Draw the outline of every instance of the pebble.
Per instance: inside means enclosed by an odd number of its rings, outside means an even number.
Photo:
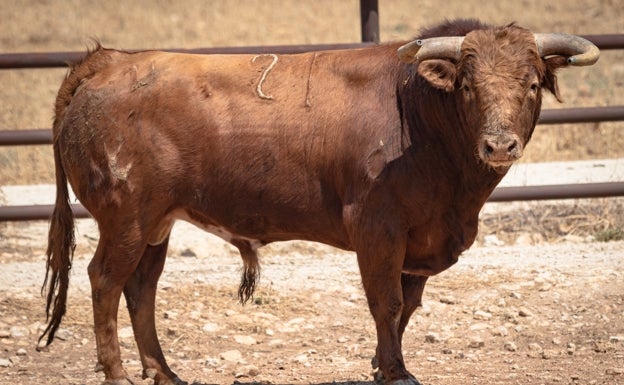
[[[496,336],[505,337],[509,335],[508,329],[504,326],[498,326],[492,330],[492,335]]]
[[[7,368],[11,367],[12,365],[11,361],[7,359],[0,358],[0,367]]]
[[[236,369],[238,370],[234,373],[235,378],[248,377],[254,377],[260,374],[259,370],[256,366],[252,365],[246,365],[239,368]]]
[[[244,335],[234,335],[233,338],[236,343],[243,345],[247,345],[249,346],[257,344],[257,340],[254,338],[250,336]]]
[[[518,312],[518,316],[519,315],[522,317],[533,317],[533,313],[529,310],[526,308],[520,308]]]
[[[619,375],[624,374],[624,368],[610,368],[606,370],[606,374],[611,375]]]
[[[29,334],[29,330],[25,327],[19,326],[14,326],[10,328],[10,337],[13,338],[18,338],[26,336]]]
[[[433,332],[427,332],[425,336],[425,341],[429,343],[436,343],[440,342],[440,338],[438,334]]]
[[[238,350],[231,350],[220,353],[219,356],[220,359],[225,361],[236,362],[242,359],[242,353]]]
[[[134,334],[133,333],[132,327],[128,326],[130,327],[125,327],[120,329],[118,332],[118,337],[122,339],[124,339],[133,338]]]
[[[485,344],[484,340],[480,337],[474,337],[470,340],[469,347],[472,348],[480,348],[485,346]]]
[[[439,300],[441,303],[448,304],[457,304],[458,302],[456,298],[450,295],[446,295],[439,298]]]
[[[612,343],[617,343],[624,342],[624,336],[610,336],[609,340],[611,344]]]
[[[492,314],[488,312],[480,310],[478,310],[473,313],[473,318],[477,320],[489,320],[492,318]]]
[[[220,326],[214,323],[212,323],[208,322],[210,323],[205,323],[202,328],[202,331],[207,332],[209,333],[218,331],[221,329]]]
[[[504,345],[504,349],[507,351],[511,352],[515,352],[517,351],[517,347],[515,343],[510,341],[511,342],[506,342]]]
[[[528,345],[528,349],[531,351],[535,351],[540,352],[543,350],[541,346],[539,344],[535,343],[531,343]]]
[[[16,353],[17,356],[27,356],[27,351],[23,348],[21,348],[17,350]]]

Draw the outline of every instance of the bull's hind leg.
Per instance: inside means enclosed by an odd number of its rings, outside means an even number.
[[[122,366],[117,331],[117,317],[120,297],[124,286],[128,278],[134,271],[145,246],[141,241],[137,230],[132,231],[134,227],[125,227],[126,232],[107,232],[106,229],[116,229],[116,227],[109,226],[105,227],[100,225],[101,235],[95,254],[88,267],[88,271],[91,285],[94,322],[94,330],[96,339],[98,360],[98,368],[105,373],[105,384],[131,384],[126,372]]]
[[[140,354],[143,367],[143,378],[152,378],[157,385],[182,385],[187,384],[180,380],[174,372],[168,367],[159,342],[155,325],[155,300],[158,280],[162,273],[165,262],[169,236],[161,244],[154,246],[147,246],[136,269],[125,285],[124,292],[136,341]]]

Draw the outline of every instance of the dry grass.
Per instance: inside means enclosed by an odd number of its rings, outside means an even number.
[[[587,241],[592,240],[607,241],[624,239],[624,198],[611,198],[607,199],[587,199],[564,203],[537,202],[529,203],[518,203],[506,210],[498,210],[492,213],[483,213],[480,218],[480,225],[478,242],[484,244],[486,235],[495,235],[500,240],[508,244],[520,243],[529,244],[537,244],[545,242],[576,241]]]

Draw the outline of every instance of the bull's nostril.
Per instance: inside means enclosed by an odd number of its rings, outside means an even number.
[[[485,146],[485,152],[487,155],[491,155],[494,151],[494,149],[492,145],[488,143],[486,143]]]
[[[518,144],[517,140],[514,140],[511,145],[509,145],[508,149],[508,153],[510,153],[517,149],[518,145]]]

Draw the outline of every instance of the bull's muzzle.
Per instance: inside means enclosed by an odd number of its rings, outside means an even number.
[[[491,135],[483,135],[479,148],[479,156],[485,163],[497,170],[504,170],[511,166],[515,161],[522,157],[523,153],[523,146],[518,136],[514,134],[499,134]]]

